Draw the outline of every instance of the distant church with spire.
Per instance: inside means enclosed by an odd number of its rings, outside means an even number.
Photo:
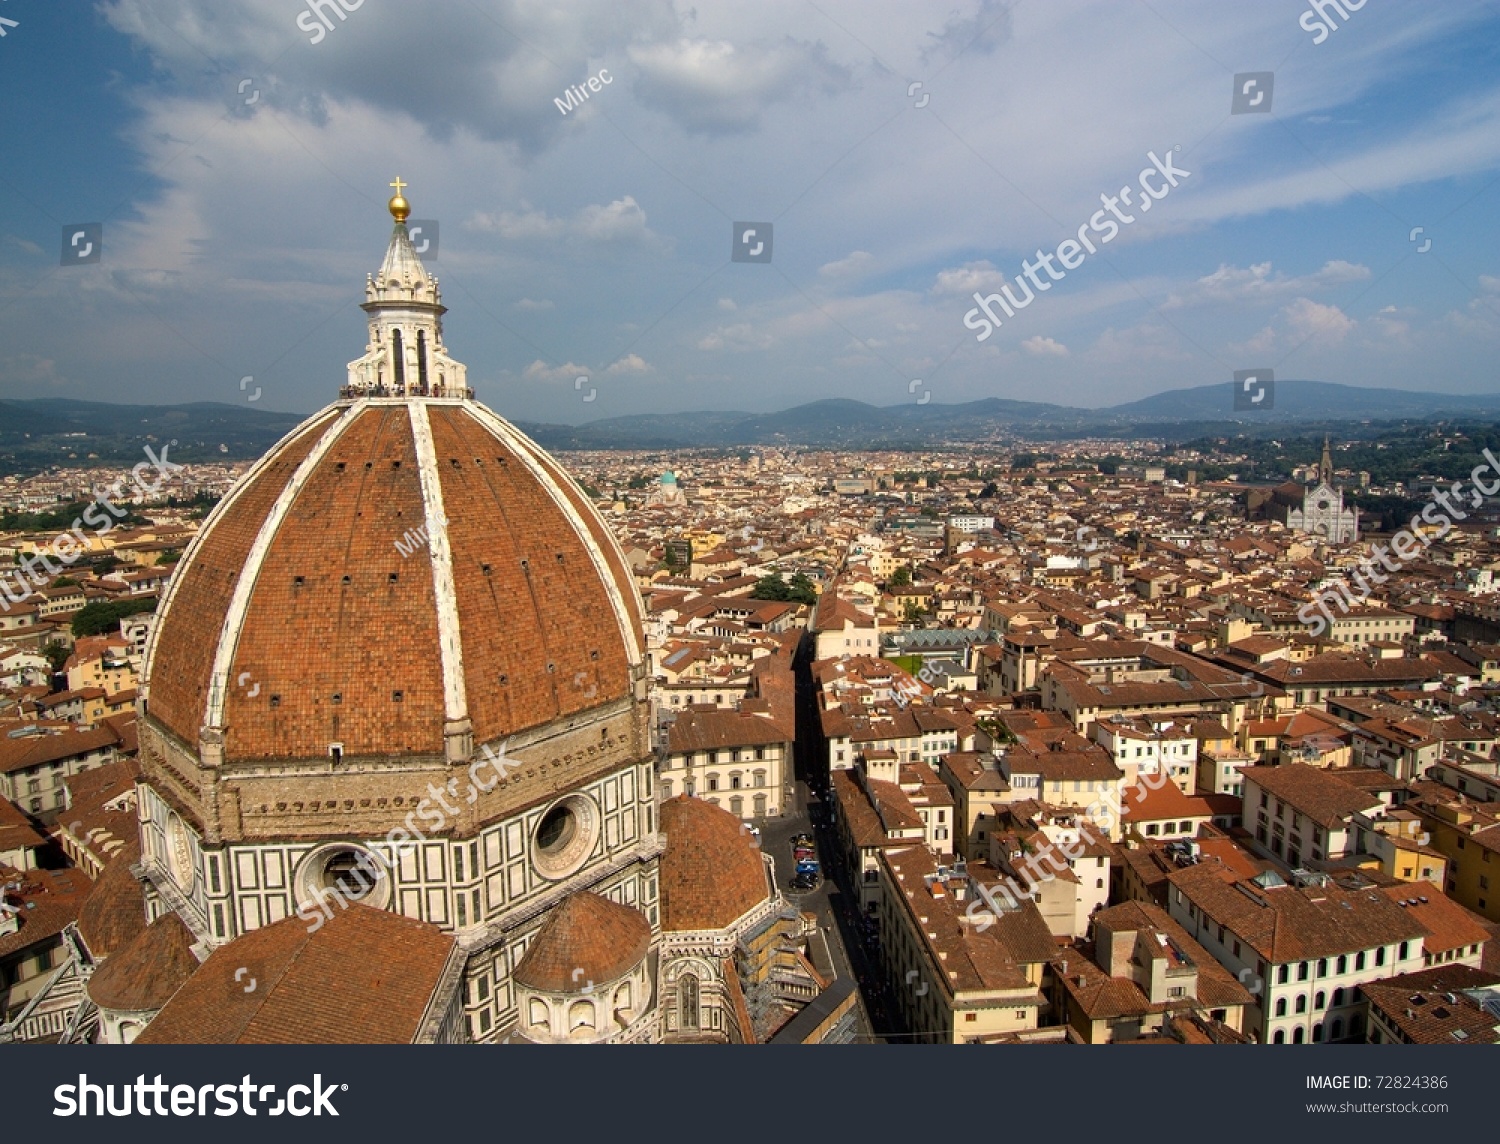
[[[1286,523],[1289,529],[1317,537],[1331,544],[1354,543],[1358,538],[1358,509],[1345,507],[1343,493],[1334,483],[1334,473],[1329,441],[1326,435],[1315,481],[1303,489],[1301,507],[1292,507],[1287,510]]]

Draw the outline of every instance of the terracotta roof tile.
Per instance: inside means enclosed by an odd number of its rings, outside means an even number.
[[[234,672],[249,672],[258,689],[224,682],[225,755],[230,759],[326,756],[330,742],[342,742],[346,757],[442,754],[445,696],[436,587],[428,537],[443,534],[451,559],[468,713],[476,742],[488,742],[630,695],[634,662],[641,658],[640,608],[632,574],[594,508],[561,469],[534,444],[495,425],[481,406],[467,404],[373,405],[344,414],[336,424],[322,413],[271,453],[217,510],[185,557],[163,610],[149,668],[151,714],[184,741],[195,743],[207,705],[209,672],[237,578],[255,576],[244,619],[235,636]],[[332,438],[317,464],[305,474],[257,565],[248,567],[251,545],[315,439]],[[437,463],[425,478],[417,456],[412,413],[428,419]],[[446,520],[428,520],[425,494],[441,494]],[[625,622],[616,619],[615,600],[624,607]]]
[[[453,949],[455,940],[434,926],[355,903],[312,932],[304,919],[295,916],[250,932],[215,951],[173,997],[136,1041],[142,1044],[200,1043],[205,1044],[310,1044],[411,1043],[421,1030],[421,1023]],[[256,987],[247,993],[244,982],[253,978]]]
[[[78,914],[78,930],[94,958],[105,958],[133,942],[148,926],[142,885],[131,872],[131,866],[141,859],[138,839],[130,839],[107,863],[83,901]]]
[[[720,930],[767,900],[772,894],[761,850],[736,816],[703,800],[680,795],[661,805],[661,826],[668,840],[660,861],[662,928],[667,931]]]
[[[192,951],[194,940],[190,932],[175,913],[166,913],[145,928],[129,945],[110,955],[88,982],[88,993],[95,1004],[105,1009],[136,1011],[160,1010],[200,966]]]
[[[650,923],[639,910],[610,901],[587,890],[572,894],[554,909],[532,942],[512,975],[518,984],[553,993],[583,992],[585,988],[619,979],[640,963],[648,952],[652,936]]]

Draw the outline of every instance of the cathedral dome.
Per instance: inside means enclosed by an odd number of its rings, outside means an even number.
[[[160,1010],[196,971],[200,963],[192,952],[193,936],[176,914],[168,913],[158,918],[125,948],[111,955],[88,981],[87,991],[91,1000],[101,1009],[138,1012]]]
[[[737,816],[702,799],[681,795],[663,802],[660,813],[667,844],[661,860],[662,929],[671,932],[727,929],[732,923],[766,902],[773,894],[761,850]]]
[[[159,610],[142,686],[148,718],[192,748],[208,737],[222,743],[222,761],[443,756],[454,762],[483,745],[637,694],[643,665],[641,614],[633,577],[618,545],[582,490],[542,448],[474,398],[442,342],[440,290],[413,250],[405,222],[397,219],[384,263],[365,288],[371,340],[336,402],[305,421],[262,458],[216,508],[184,555]]]
[[[591,993],[596,984],[615,982],[639,966],[648,953],[652,939],[651,924],[638,909],[610,901],[592,892],[582,891],[568,896],[543,925],[514,972],[514,980],[523,987],[553,993]]]

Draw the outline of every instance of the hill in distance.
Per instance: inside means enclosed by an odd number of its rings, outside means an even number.
[[[821,400],[777,412],[709,411],[621,416],[574,426],[522,421],[518,426],[549,449],[629,449],[726,448],[772,445],[854,449],[924,447],[966,442],[1062,439],[1069,436],[1144,437],[1285,433],[1290,429],[1339,431],[1337,426],[1364,421],[1427,421],[1448,418],[1500,418],[1500,395],[1451,395],[1349,386],[1318,381],[1278,380],[1272,409],[1235,412],[1231,383],[1172,390],[1110,408],[1096,409],[996,398],[958,404],[908,402],[884,407],[847,399]],[[176,440],[171,459],[187,461],[240,460],[259,457],[307,416],[216,402],[157,406],[43,399],[0,402],[0,473],[29,473],[51,468],[140,461],[144,445]]]

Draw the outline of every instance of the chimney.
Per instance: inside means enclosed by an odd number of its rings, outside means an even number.
[[[1136,942],[1136,934],[1133,930],[1115,931],[1099,925],[1096,940],[1096,955],[1102,955],[1104,971],[1111,976],[1129,976],[1129,964]]]

